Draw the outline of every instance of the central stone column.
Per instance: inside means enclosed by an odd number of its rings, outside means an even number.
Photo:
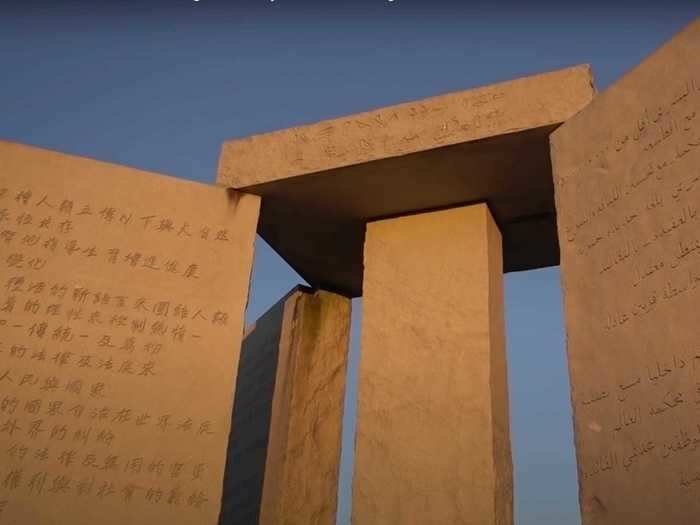
[[[512,524],[512,479],[503,306],[501,235],[485,203],[368,223],[364,251],[363,311],[355,472],[353,483],[353,523],[365,525],[454,524]]]

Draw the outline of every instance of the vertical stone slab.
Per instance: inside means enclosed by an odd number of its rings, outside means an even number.
[[[272,411],[272,403],[278,366],[278,360],[283,324],[285,303],[293,291],[277,303],[252,325],[246,331],[242,345],[236,387],[224,482],[224,490],[220,525],[258,525],[259,521]]]
[[[700,305],[700,53],[700,19],[640,64],[554,133],[551,139],[561,253],[561,265],[583,524],[688,524],[700,520],[700,335],[697,313]]]
[[[259,207],[258,197],[118,166],[4,142],[0,144],[0,522],[20,524],[215,524],[219,517],[227,440]]]
[[[365,264],[355,473],[353,483],[353,523],[363,524],[512,524],[512,476],[504,334],[501,236],[485,204],[368,223],[365,244]]]
[[[311,523],[321,525],[335,525],[344,397],[351,308],[350,299],[324,291],[310,292],[299,287],[280,301],[257,321],[246,337],[243,345],[228,461],[230,467],[225,484],[224,511],[220,524],[305,525]]]

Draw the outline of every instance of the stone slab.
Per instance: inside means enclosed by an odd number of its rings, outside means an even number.
[[[226,142],[222,147],[217,182],[263,196],[259,233],[309,283],[352,296],[361,295],[364,228],[366,221],[477,202],[487,202],[503,234],[505,271],[517,271],[559,264],[548,139],[548,133],[588,104],[594,95],[590,69],[585,65],[425,99],[322,122]]]
[[[248,332],[243,344],[238,380],[228,460],[229,466],[224,485],[224,501],[221,525],[257,525],[300,524],[335,525],[336,516],[342,421],[350,322],[350,300],[335,294],[298,287],[265,313]]]
[[[219,516],[226,448],[259,208],[259,197],[22,145],[0,142],[0,519],[1,523],[70,525],[105,524],[216,524]]]
[[[353,523],[372,524],[440,525],[444,524],[503,525],[512,524],[512,480],[503,307],[501,236],[485,204],[368,223],[367,227],[358,404],[355,469],[353,481]]]
[[[700,516],[700,335],[697,316],[700,301],[700,69],[700,18],[636,67],[551,136],[561,251],[561,266],[583,525],[684,524],[697,522]]]
[[[272,413],[272,402],[274,394],[283,325],[285,302],[297,292],[293,290],[267,311],[254,324],[247,328],[242,345],[235,391],[235,398],[232,417],[232,425],[227,454],[220,525],[259,525],[260,511]]]

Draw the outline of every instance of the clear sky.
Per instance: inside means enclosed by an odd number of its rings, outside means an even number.
[[[591,63],[599,90],[604,88],[700,14],[698,0],[545,2],[428,0],[143,0],[138,1],[78,0],[0,0],[0,138],[213,183],[221,141],[582,63]],[[517,524],[522,525],[579,524],[576,478],[558,269],[548,269],[506,276],[506,308]],[[262,240],[258,241],[248,321],[255,319],[301,279]],[[349,524],[353,425],[359,317],[353,319],[353,338],[347,400],[338,524]],[[354,301],[359,314],[362,301]]]

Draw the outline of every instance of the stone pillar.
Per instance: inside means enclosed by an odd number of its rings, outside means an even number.
[[[700,17],[600,94],[595,101],[550,136],[561,252],[561,269],[582,525],[683,525],[700,522],[700,336],[698,321],[700,298],[700,21]]]
[[[260,197],[28,146],[0,141],[0,326],[0,524],[109,525],[214,525],[219,517],[232,405],[253,259]]]
[[[365,264],[355,474],[353,484],[353,523],[360,525],[460,524],[512,524],[512,470],[510,446],[503,304],[501,235],[486,205],[481,204],[372,222],[367,225],[364,256]]]
[[[247,332],[242,348],[227,467],[221,525],[309,525],[335,525],[336,516],[342,421],[351,308],[350,299],[324,291],[310,292],[298,287],[264,314]]]

